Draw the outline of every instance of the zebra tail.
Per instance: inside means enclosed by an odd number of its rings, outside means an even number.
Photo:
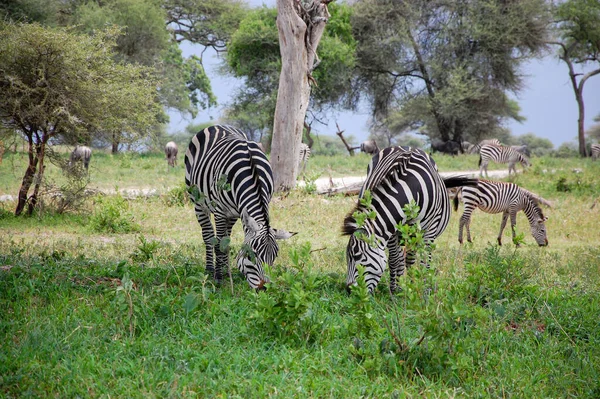
[[[444,184],[447,189],[456,187],[471,186],[478,186],[479,178],[473,178],[465,176],[453,176],[444,178],[443,179]]]
[[[480,168],[481,166],[482,160],[481,153],[480,155],[478,165]]]
[[[455,212],[458,211],[459,203],[458,194],[454,197],[453,202],[453,207]]]

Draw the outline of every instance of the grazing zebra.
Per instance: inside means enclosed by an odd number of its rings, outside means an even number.
[[[485,139],[487,140],[482,140],[480,143],[470,147],[469,152],[470,154],[474,154],[479,153],[482,146],[487,145],[495,145],[500,146],[501,144],[499,140],[497,139]]]
[[[302,175],[305,171],[307,162],[310,157],[311,153],[310,147],[306,144],[301,142],[300,145],[299,149],[298,164],[298,174],[302,173]]]
[[[592,160],[594,161],[600,157],[600,144],[592,144],[591,146],[591,150]]]
[[[257,143],[248,140],[243,132],[230,126],[215,125],[202,130],[192,138],[185,156],[186,174],[186,181],[192,202],[194,202],[197,219],[201,226],[203,239],[206,246],[206,271],[214,275],[215,280],[220,283],[223,277],[223,267],[227,273],[229,265],[229,250],[223,247],[223,238],[228,238],[237,219],[241,218],[245,235],[244,244],[237,258],[237,267],[245,276],[252,288],[262,288],[268,280],[263,268],[263,264],[272,265],[278,253],[278,246],[275,239],[290,238],[293,234],[271,228],[269,217],[269,204],[273,191],[273,181],[271,165]],[[216,238],[211,219],[211,214],[215,216]],[[216,267],[213,259],[216,251]]]
[[[547,246],[548,244],[545,222],[548,218],[544,216],[539,204],[550,206],[549,202],[538,196],[520,187],[513,183],[483,180],[475,187],[461,187],[458,194],[453,199],[455,211],[458,209],[459,196],[464,204],[464,212],[460,219],[458,242],[463,244],[463,227],[466,227],[468,242],[472,242],[470,231],[470,223],[472,212],[477,208],[487,213],[494,214],[503,212],[503,216],[500,230],[497,240],[499,245],[502,245],[502,234],[510,215],[513,241],[515,240],[516,213],[523,210],[529,222],[532,235],[539,246]]]
[[[168,161],[168,165],[172,167],[176,167],[177,161],[178,148],[176,143],[172,141],[171,141],[166,144],[165,149],[165,153],[167,161]]]
[[[520,162],[524,168],[532,165],[524,155],[510,147],[491,145],[485,145],[481,147],[479,160],[480,172],[480,176],[483,176],[483,170],[488,178],[488,173],[487,168],[490,160],[499,163],[508,163],[509,177],[512,169],[516,176],[516,163]]]
[[[70,157],[69,166],[71,166],[78,161],[82,161],[83,164],[86,170],[88,170],[92,152],[90,148],[86,146],[81,145],[77,145],[73,151],[71,152]]]
[[[528,157],[532,156],[531,155],[531,153],[527,145],[523,144],[524,145],[516,146],[511,146],[511,148],[524,155]]]
[[[368,153],[366,154],[374,155],[380,151],[378,146],[377,143],[373,140],[368,140],[361,143],[360,148],[361,152]]]
[[[385,270],[386,264],[385,247],[389,252],[390,286],[392,292],[397,290],[397,277],[403,275],[406,263],[409,267],[414,264],[416,255],[413,251],[403,251],[395,225],[420,223],[427,249],[447,226],[451,209],[446,189],[463,185],[476,185],[477,179],[458,177],[442,179],[432,158],[420,149],[407,147],[390,147],[382,150],[372,158],[367,171],[367,177],[359,195],[359,201],[353,211],[344,219],[343,234],[350,236],[346,251],[347,267],[347,286],[355,285],[358,277],[357,264],[365,266],[365,280],[369,291],[373,292]],[[402,208],[412,200],[420,207],[417,219],[408,220]],[[376,214],[375,219],[366,219],[360,227],[354,216],[355,212],[368,212],[373,209]],[[370,191],[372,199],[370,208],[361,202],[367,190]]]

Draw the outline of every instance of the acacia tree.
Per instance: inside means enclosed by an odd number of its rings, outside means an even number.
[[[596,0],[569,0],[559,4],[554,10],[556,20],[555,24],[560,40],[550,42],[559,47],[558,57],[567,65],[570,80],[578,107],[578,130],[579,154],[584,158],[587,153],[585,138],[585,128],[584,124],[585,112],[583,93],[584,85],[588,79],[600,73],[600,3]]]
[[[402,116],[391,119],[408,121],[412,125],[431,136],[460,141],[466,135],[473,136],[499,125],[505,118],[514,116],[514,108],[506,96],[507,91],[518,91],[522,82],[518,70],[523,61],[538,54],[544,43],[546,24],[544,0],[530,0],[503,2],[492,0],[449,1],[439,0],[363,0],[356,3],[353,21],[354,32],[358,42],[357,59],[361,84],[371,103],[374,122],[385,123],[392,113],[400,111]]]
[[[30,214],[35,207],[44,172],[45,151],[53,138],[60,138],[67,142],[70,137],[81,137],[101,131],[134,132],[144,134],[155,124],[161,108],[156,95],[157,80],[150,68],[128,64],[119,64],[114,61],[114,49],[118,32],[114,29],[105,31],[92,36],[71,34],[67,29],[52,29],[33,24],[0,24],[0,33],[0,91],[4,94],[0,99],[0,120],[3,126],[19,133],[28,143],[29,162],[20,187],[15,215],[21,214],[27,205]],[[29,197],[29,192],[34,182],[33,192]]]

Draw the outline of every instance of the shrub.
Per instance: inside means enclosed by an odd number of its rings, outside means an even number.
[[[95,201],[95,209],[93,214],[90,219],[90,226],[93,231],[108,233],[127,233],[139,231],[140,227],[134,220],[133,216],[129,211],[129,203],[119,194],[113,196],[97,197]]]

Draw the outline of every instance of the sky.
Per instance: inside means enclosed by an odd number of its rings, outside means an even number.
[[[549,138],[556,148],[562,143],[576,141],[577,133],[578,108],[569,78],[567,65],[554,56],[550,55],[542,59],[531,60],[522,67],[525,86],[515,97],[521,108],[521,113],[526,119],[523,123],[511,122],[507,126],[514,136],[531,132],[540,137]],[[218,120],[224,106],[230,102],[236,89],[244,82],[231,76],[223,76],[219,71],[219,65],[224,61],[212,51],[208,49],[203,56],[203,62],[219,105],[212,109],[200,111],[194,121],[176,112],[170,112],[169,132],[173,133],[184,130],[189,123],[200,123]],[[333,113],[328,116],[328,125],[313,124],[313,132],[319,134],[334,135],[337,130],[336,121],[344,132],[345,137],[353,136],[357,144],[367,138],[369,134],[368,127],[369,111],[364,107],[357,112],[349,112]],[[594,123],[593,118],[600,114],[600,74],[588,79],[584,87],[585,127],[587,129]],[[181,47],[184,56],[200,55],[203,47],[182,42]],[[264,5],[275,7],[275,0],[249,0],[250,5],[254,7]]]

